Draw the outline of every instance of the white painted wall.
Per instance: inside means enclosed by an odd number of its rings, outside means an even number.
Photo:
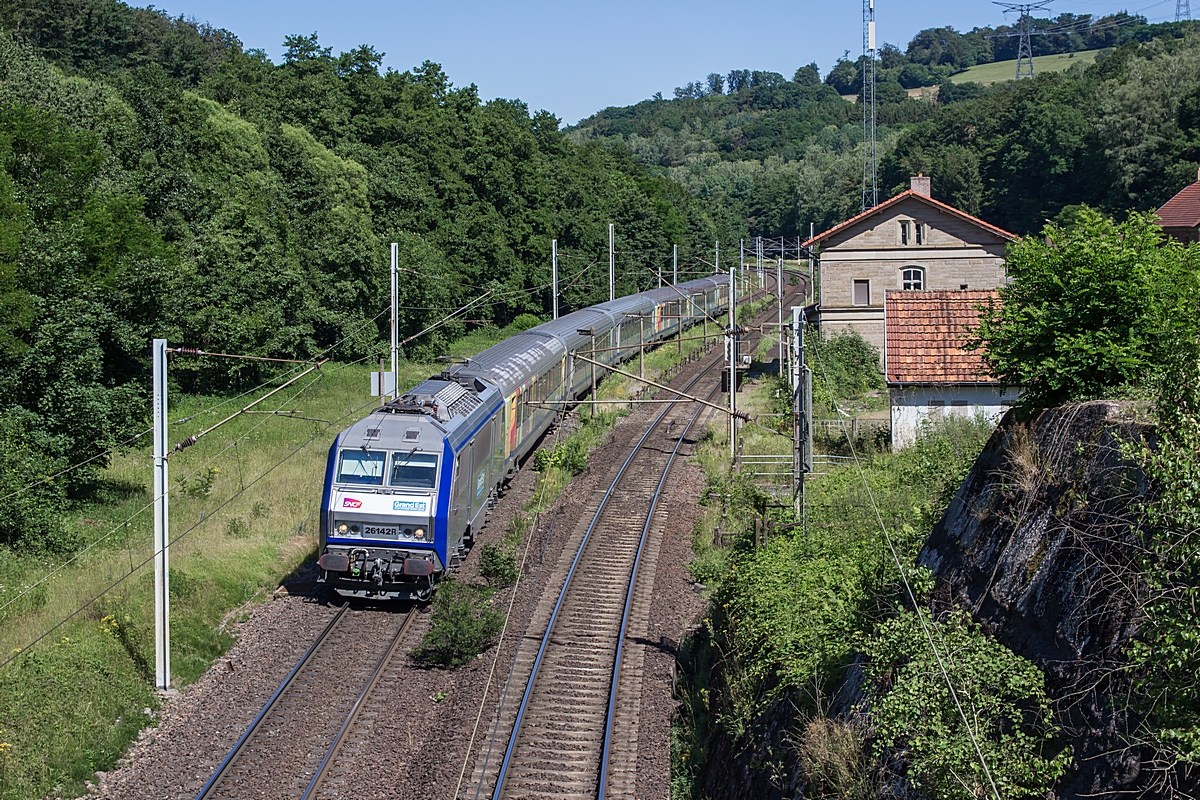
[[[900,450],[914,443],[921,426],[930,420],[950,415],[968,418],[982,417],[995,424],[1007,409],[1016,402],[1020,392],[1018,388],[945,384],[934,386],[922,386],[890,387],[892,444],[893,450]],[[941,401],[945,406],[931,406],[929,401]],[[966,402],[961,406],[952,405],[954,401]]]

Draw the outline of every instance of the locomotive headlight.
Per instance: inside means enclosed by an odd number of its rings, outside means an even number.
[[[343,523],[337,529],[339,533],[344,534],[348,531],[348,526]]]
[[[424,540],[425,536],[425,528],[416,528],[414,532],[414,536],[418,539]]]

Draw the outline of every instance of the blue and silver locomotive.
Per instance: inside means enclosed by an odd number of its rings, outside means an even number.
[[[441,576],[457,569],[499,491],[553,423],[557,408],[577,401],[608,371],[571,355],[593,351],[595,360],[610,366],[636,356],[641,342],[659,341],[728,307],[728,285],[715,276],[625,297],[578,311],[518,334],[404,393],[339,434],[329,450],[322,502],[319,564],[323,580],[345,597],[426,599]]]

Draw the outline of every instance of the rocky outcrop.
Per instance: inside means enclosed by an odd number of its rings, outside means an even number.
[[[1136,721],[1123,700],[1128,679],[1124,654],[1138,623],[1137,604],[1139,534],[1136,528],[1136,506],[1148,490],[1145,476],[1126,456],[1122,446],[1150,433],[1126,404],[1099,401],[1022,414],[1014,410],[1004,418],[919,555],[918,562],[932,571],[937,581],[932,605],[937,613],[956,605],[965,609],[1005,646],[1039,666],[1045,673],[1059,723],[1074,754],[1074,766],[1055,789],[1058,797],[1079,797],[1138,790],[1148,778],[1141,774],[1142,753],[1126,746],[1128,732]]]

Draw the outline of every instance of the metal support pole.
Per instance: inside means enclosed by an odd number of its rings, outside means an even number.
[[[398,332],[398,243],[391,243],[391,369],[393,376],[393,384],[392,399],[395,400],[398,396],[398,357],[399,353]]]
[[[552,319],[558,320],[559,315],[558,267],[557,260],[557,241],[555,238],[552,242]]]
[[[783,299],[784,295],[783,282],[783,267],[782,240],[781,242],[781,254],[778,259],[777,264],[777,290],[778,298],[777,302],[778,310],[778,320],[779,348],[778,346],[780,377],[784,372],[788,358],[787,349],[785,343],[785,335],[782,322],[783,316]]]
[[[638,314],[639,326],[639,377],[644,379],[644,351],[645,347],[644,332],[644,314]]]
[[[170,685],[169,589],[169,532],[167,438],[167,340],[154,338],[152,345],[153,430],[154,554],[155,638],[155,682],[158,689],[167,689]]]
[[[730,449],[732,466],[736,469],[737,447],[736,391],[738,347],[736,332],[736,298],[737,294],[736,271],[730,269],[729,278],[730,294],[728,347],[730,372],[729,393],[730,423]]]
[[[816,276],[813,259],[810,254],[808,261],[809,269],[809,288],[810,290],[809,305],[818,302]],[[815,236],[815,223],[810,222],[810,242]],[[809,250],[811,255],[811,244]]]
[[[614,238],[614,223],[609,223],[609,301],[615,300],[615,261]]]
[[[678,246],[673,244],[673,274],[672,285],[677,285],[678,281],[678,263],[677,258]]]
[[[792,340],[793,360],[792,375],[794,422],[793,427],[793,503],[795,511],[801,518],[802,524],[806,522],[804,490],[805,475],[812,471],[811,378],[812,372],[805,364],[804,351],[803,308],[793,306],[792,311]]]

